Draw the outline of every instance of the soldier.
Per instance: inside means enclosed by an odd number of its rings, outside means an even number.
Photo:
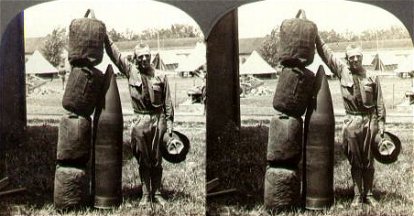
[[[351,207],[358,207],[362,202],[375,207],[378,203],[374,198],[372,193],[374,176],[374,160],[371,148],[376,136],[379,131],[382,137],[385,129],[385,117],[386,115],[379,78],[375,76],[368,76],[366,71],[362,66],[362,49],[356,45],[349,45],[346,49],[346,63],[334,56],[332,51],[318,35],[316,38],[316,47],[319,55],[332,71],[339,79],[346,115],[343,128],[343,143],[345,151],[351,166],[351,174],[354,186],[354,190],[355,196],[351,203]]]
[[[164,207],[165,201],[161,195],[160,191],[162,175],[162,159],[159,146],[165,131],[172,137],[174,114],[173,105],[171,100],[170,91],[168,80],[165,74],[161,74],[152,67],[150,63],[151,55],[148,45],[138,44],[134,49],[134,55],[131,63],[121,54],[113,42],[107,36],[105,43],[105,48],[107,53],[110,58],[119,69],[128,79],[128,85],[135,117],[133,121],[131,135],[131,146],[133,153],[139,164],[139,174],[141,179],[143,195],[139,206],[147,206],[156,203],[160,204]]]

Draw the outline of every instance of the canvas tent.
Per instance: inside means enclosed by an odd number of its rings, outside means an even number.
[[[401,59],[400,60],[398,66],[395,70],[395,73],[399,76],[403,77],[409,74],[414,72],[414,56],[412,55],[410,55]]]
[[[153,58],[152,62],[156,69],[157,68],[158,70],[158,61],[160,61],[161,65],[163,68],[162,70],[167,71],[175,71],[179,64],[180,59],[182,59],[182,56],[177,55],[175,52],[167,51],[160,51],[155,54],[153,54]]]
[[[372,67],[372,63],[374,59],[374,55],[364,54],[366,55],[363,55],[362,65],[368,69],[368,68]]]
[[[153,56],[152,64],[155,70],[160,71],[161,71],[165,74],[175,75],[174,69],[170,67],[172,65],[166,65],[163,60],[160,56],[160,53],[158,53],[154,55],[156,56],[154,58]]]
[[[179,64],[177,69],[175,70],[178,72],[191,72],[196,70],[203,66],[206,62],[206,45],[203,43],[199,42],[186,58],[182,60]]]
[[[164,62],[160,57],[160,53],[157,53],[154,57],[152,61],[153,67],[158,70],[166,70],[166,66]]]
[[[373,70],[382,71],[393,71],[397,68],[398,64],[395,56],[394,56],[390,54],[383,54],[377,53],[374,57],[372,61]]]
[[[115,65],[110,59],[108,55],[105,53],[104,53],[102,61],[97,65],[95,67],[100,70],[104,73],[106,71],[108,64],[111,64],[113,68],[115,74],[116,74],[120,73],[118,68]],[[67,50],[63,50],[62,57],[64,60],[64,67],[67,73],[69,73],[71,70],[71,66],[68,59],[68,52]]]
[[[35,75],[43,77],[53,77],[53,76],[58,74],[58,69],[51,65],[43,56],[37,49],[25,64],[26,70],[26,74],[29,75]]]
[[[310,70],[316,74],[318,70],[320,65],[322,65],[326,75],[330,77],[334,75],[329,68],[323,61],[319,55],[317,54],[315,54],[313,62],[308,66],[306,67]]]
[[[276,70],[269,65],[258,53],[258,52],[254,50],[250,56],[247,59],[240,67],[240,75],[253,75],[276,74]]]
[[[96,66],[95,67],[104,73],[105,73],[106,70],[109,64],[111,64],[114,72],[115,74],[119,74],[120,72],[117,66],[110,60],[109,56],[105,53],[104,52],[103,58],[101,63]]]

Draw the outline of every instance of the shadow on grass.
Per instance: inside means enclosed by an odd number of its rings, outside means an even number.
[[[10,180],[12,188],[25,187],[26,191],[22,193],[1,197],[2,201],[16,205],[25,204],[33,205],[37,208],[41,208],[44,204],[53,204],[53,195],[54,179],[56,163],[56,150],[58,134],[58,126],[53,126],[43,125],[41,126],[31,126],[27,128],[26,136],[19,141],[21,142],[12,142],[8,141],[6,145],[6,160],[7,170],[6,174]]]
[[[208,146],[207,153],[207,182],[214,178],[219,178],[220,185],[216,188],[212,192],[235,188],[238,192],[211,197],[207,199],[207,206],[217,208],[233,205],[242,207],[243,209],[250,210],[259,206],[263,206],[264,200],[264,178],[267,164],[266,159],[269,127],[261,124],[256,126],[241,127],[240,132],[240,140],[236,144],[226,140],[232,140],[230,134],[222,139],[220,144],[212,147]],[[337,140],[334,145],[334,167],[339,166],[343,160],[346,160],[340,143]],[[285,212],[298,212],[301,208],[295,208],[292,210],[288,210]]]
[[[340,187],[335,187],[334,192],[335,200],[338,202],[347,202],[352,200],[354,195],[353,188],[349,187],[344,188]]]
[[[142,195],[142,186],[140,185],[136,187],[125,188],[124,186],[122,194],[124,199],[125,200],[137,200],[141,199]]]
[[[381,191],[377,190],[374,189],[373,193],[375,198],[379,201],[382,202],[380,201],[384,199],[393,200],[398,200],[403,202],[401,203],[404,203],[408,205],[412,205],[413,204],[413,200],[410,200],[405,197],[402,195],[397,193],[385,191]]]
[[[125,188],[124,186],[123,191],[123,196],[124,200],[131,200],[129,201],[136,200],[140,200],[142,197],[142,186],[140,185],[136,187]],[[190,199],[192,195],[188,194],[187,194],[181,191],[178,192],[173,190],[166,190],[164,189],[162,190],[163,198],[167,200],[167,201],[173,199],[179,199],[183,198],[186,199]]]
[[[163,196],[167,201],[173,199],[190,199],[192,196],[189,194],[185,193],[181,191],[167,190],[163,189],[162,192]]]
[[[45,124],[40,126],[29,126],[26,131],[26,135],[18,140],[7,140],[5,149],[6,157],[6,175],[9,179],[10,184],[7,188],[13,189],[22,187],[27,188],[25,192],[8,195],[0,197],[0,201],[5,208],[0,207],[0,211],[7,208],[8,205],[29,205],[36,209],[43,209],[44,205],[53,204],[54,181],[56,166],[56,152],[58,137],[58,126],[52,126]],[[123,153],[124,161],[129,158],[133,157],[129,148],[129,143],[124,142],[124,149]]]
[[[408,205],[412,205],[413,202],[409,200],[405,197],[400,194],[392,192],[375,190],[375,187],[373,193],[375,199],[381,202],[385,199],[390,200],[397,200],[402,202]],[[354,195],[353,188],[351,187],[344,188],[336,187],[335,190],[335,199],[337,203],[350,202],[352,201]]]
[[[266,164],[266,157],[268,133],[269,128],[267,126],[259,125],[257,126],[242,127],[240,130],[240,141],[236,143],[229,142],[227,139],[232,140],[231,133],[222,139],[220,145],[215,145],[213,150],[209,145],[207,149],[207,181],[215,178],[219,178],[220,185],[213,191],[219,191],[234,188],[238,191],[225,195],[211,197],[207,199],[207,206],[228,205],[241,205],[248,209],[254,207],[255,205],[263,203],[264,182],[263,178],[265,174]]]

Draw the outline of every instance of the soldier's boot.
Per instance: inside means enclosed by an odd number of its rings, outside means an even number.
[[[351,168],[351,174],[353,182],[354,192],[354,197],[350,205],[352,208],[358,207],[363,203],[362,190],[363,179],[362,174],[362,170],[357,168]]]
[[[160,189],[161,189],[162,173],[162,168],[158,167],[152,169],[151,178],[151,185],[153,192],[153,201],[156,205],[157,204],[161,205],[161,207],[164,207],[166,203],[166,201],[162,196]]]
[[[140,166],[139,168],[139,172],[142,185],[142,196],[141,200],[139,204],[140,207],[151,207],[151,201],[152,203],[151,196],[151,192],[150,194],[151,188],[151,182],[150,173],[150,169],[146,167]]]
[[[372,190],[373,190],[374,171],[374,169],[366,169],[364,173],[363,173],[364,195],[364,202],[370,206],[375,207],[376,207],[379,205],[378,201],[374,198]]]

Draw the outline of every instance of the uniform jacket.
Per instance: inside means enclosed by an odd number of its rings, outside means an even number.
[[[338,77],[340,81],[340,85],[341,93],[343,98],[345,111],[348,113],[375,114],[377,115],[379,123],[384,125],[386,115],[382,92],[380,82],[378,76],[369,76],[368,72],[364,70],[363,75],[352,74],[350,70],[348,65],[340,59],[334,56],[332,51],[321,39],[317,39],[316,47],[319,55],[322,59],[327,65],[334,74]],[[361,91],[363,91],[364,85],[372,86],[373,94],[373,106],[368,106],[364,105],[362,100]]]
[[[133,64],[123,57],[118,49],[109,38],[105,43],[105,48],[108,55],[121,72],[128,78],[128,84],[131,97],[132,106],[135,113],[157,113],[162,112],[165,114],[165,118],[167,122],[167,128],[171,128],[174,117],[174,111],[170,93],[170,89],[167,76],[163,73],[155,70],[151,67],[154,73],[154,77],[141,73],[140,72],[135,64]],[[153,98],[150,97],[150,92],[153,93]]]

